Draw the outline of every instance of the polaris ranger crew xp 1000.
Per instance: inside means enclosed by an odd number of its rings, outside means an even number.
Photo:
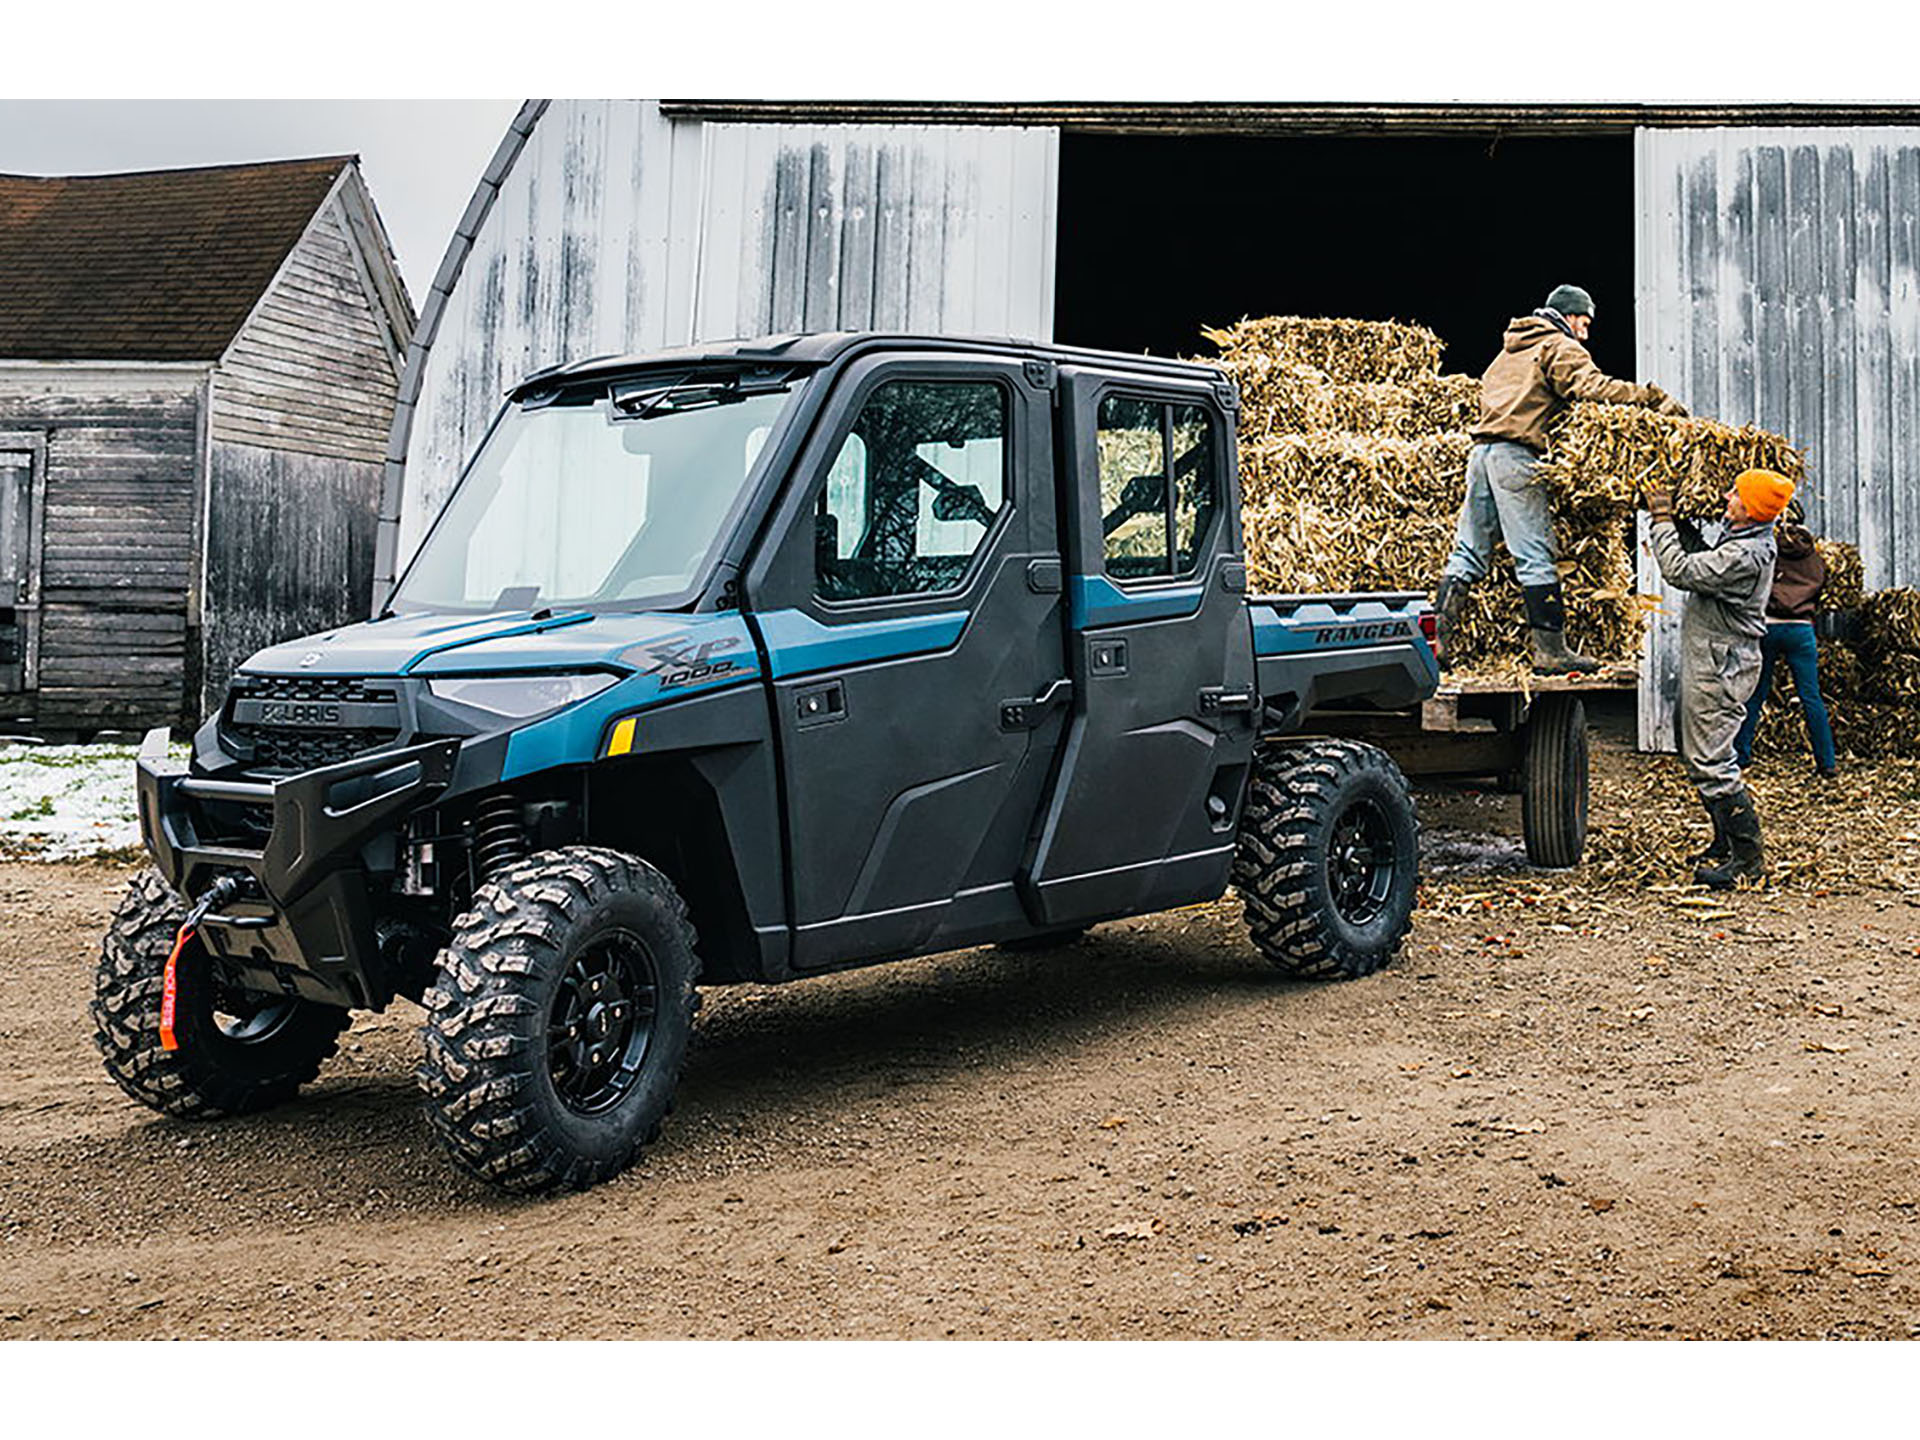
[[[377,619],[258,652],[179,763],[156,731],[138,761],[139,820],[156,867],[133,882],[105,939],[93,1012],[108,1071],[136,1099],[177,1117],[229,1116],[278,1103],[315,1076],[353,1012],[411,998],[426,1008],[419,1078],[432,1126],[463,1169],[515,1191],[589,1185],[625,1168],[669,1112],[702,984],[773,982],[963,946],[1057,940],[1099,921],[1207,901],[1237,885],[1258,952],[1297,976],[1360,976],[1387,962],[1407,930],[1416,878],[1416,821],[1402,774],[1382,751],[1352,740],[1299,739],[1319,706],[1352,712],[1417,708],[1438,680],[1421,595],[1249,596],[1241,549],[1232,385],[1212,367],[1012,342],[843,334],[777,338],[558,366],[519,384]]]

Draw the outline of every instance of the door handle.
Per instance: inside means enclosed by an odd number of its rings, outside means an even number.
[[[1041,694],[1031,699],[1003,700],[999,705],[1000,729],[1009,732],[1034,729],[1054,710],[1071,702],[1073,687],[1069,679],[1062,677],[1052,681]]]
[[[843,681],[833,681],[800,689],[794,693],[796,712],[796,728],[803,729],[840,721],[846,717],[847,711]]]

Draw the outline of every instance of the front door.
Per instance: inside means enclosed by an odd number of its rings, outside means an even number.
[[[1064,598],[1053,494],[1049,368],[988,359],[895,355],[850,364],[819,421],[775,522],[776,542],[748,573],[749,597],[772,688],[783,778],[794,965],[809,968],[972,943],[1028,928],[1016,882],[1071,700],[1064,655]]]
[[[1070,511],[1068,544],[1072,677],[1081,694],[1025,886],[1038,917],[1053,926],[1162,909],[1222,894],[1233,854],[1238,809],[1257,730],[1257,698],[1244,566],[1232,496],[1234,449],[1222,394],[1206,383],[1065,367],[1060,371],[1069,473],[1081,478]]]

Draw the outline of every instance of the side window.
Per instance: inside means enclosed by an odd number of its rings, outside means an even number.
[[[1205,408],[1111,394],[1102,400],[1097,414],[1097,444],[1106,572],[1118,579],[1166,578],[1193,572],[1218,504],[1218,466],[1213,426]],[[1173,485],[1169,494],[1167,457],[1171,453]]]
[[[1001,386],[991,381],[897,381],[883,384],[867,400],[829,470],[816,510],[816,592],[826,600],[851,600],[938,592],[958,586],[1005,504],[1008,397]]]

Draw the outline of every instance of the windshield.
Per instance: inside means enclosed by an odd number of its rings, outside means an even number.
[[[508,409],[477,457],[392,597],[394,609],[476,611],[619,603],[631,607],[675,599],[690,589],[718,540],[759,452],[792,392],[780,385],[744,393],[723,376],[677,377]]]

